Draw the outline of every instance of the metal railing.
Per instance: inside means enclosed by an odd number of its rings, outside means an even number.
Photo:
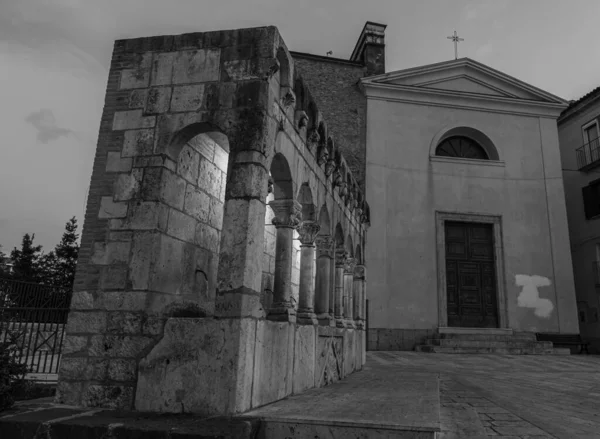
[[[0,343],[7,343],[14,335],[17,348],[14,355],[19,358],[20,362],[28,365],[31,373],[53,374],[58,372],[59,361],[67,318],[71,299],[72,291],[61,288],[8,279],[0,278]]]
[[[590,168],[595,165],[600,164],[600,138],[597,138],[582,146],[576,149],[577,166],[579,170],[585,170]]]

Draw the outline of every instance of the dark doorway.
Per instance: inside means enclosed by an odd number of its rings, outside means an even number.
[[[452,222],[448,220],[445,224],[446,271],[448,327],[498,327],[497,295],[495,265],[493,224]]]

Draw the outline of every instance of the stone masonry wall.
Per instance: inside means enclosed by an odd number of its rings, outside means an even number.
[[[366,145],[366,98],[358,87],[358,80],[366,75],[366,68],[362,64],[293,52],[294,62],[299,73],[308,83],[318,105],[328,123],[329,130],[345,158],[360,187],[364,188]]]

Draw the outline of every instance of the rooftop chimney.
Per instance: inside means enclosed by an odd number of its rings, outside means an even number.
[[[359,38],[350,58],[351,61],[355,61],[362,62],[367,68],[367,76],[376,75],[385,73],[385,41],[384,43],[386,25],[372,22],[366,22]]]

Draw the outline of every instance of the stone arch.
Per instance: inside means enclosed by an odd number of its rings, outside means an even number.
[[[278,48],[277,55],[277,59],[279,63],[279,80],[281,88],[286,87],[291,87],[293,75],[292,68],[289,55],[283,46]]]
[[[349,257],[354,257],[354,251],[353,242],[352,238],[350,234],[348,234],[346,241],[345,247],[347,252],[348,252]]]
[[[292,174],[287,160],[282,153],[276,153],[271,163],[270,169],[271,179],[273,187],[273,194],[275,199],[293,199],[294,195]]]
[[[228,154],[230,151],[228,137],[223,131],[213,124],[205,122],[200,122],[188,125],[173,134],[166,149],[166,153],[172,160],[177,161],[182,150],[187,143],[194,138],[200,135],[207,135],[212,141],[218,143]]]
[[[302,206],[302,221],[315,221],[315,207],[312,192],[308,183],[303,183],[300,187],[298,193],[297,200]]]
[[[303,81],[300,77],[297,77],[294,82],[294,92],[296,99],[296,110],[302,110],[306,108],[306,98],[305,89]],[[310,115],[307,116],[310,118]]]
[[[331,232],[331,224],[329,212],[326,205],[325,204],[321,207],[318,220],[319,221],[320,229],[320,234],[325,235],[329,235]]]
[[[315,103],[311,100],[308,104],[307,111],[307,115],[309,119],[309,125],[310,129],[317,129],[318,123],[318,111]]]
[[[344,249],[344,231],[340,223],[336,225],[334,237],[335,245],[336,249]]]
[[[325,143],[327,138],[327,127],[325,123],[326,122],[321,121],[319,124],[318,128],[318,132],[320,140],[321,143]]]
[[[360,244],[357,244],[355,250],[354,256],[356,260],[357,264],[361,265],[362,263],[363,265],[362,253]]]
[[[489,160],[497,161],[500,160],[499,152],[495,144],[488,135],[475,128],[463,125],[459,125],[455,126],[447,126],[441,129],[433,138],[430,145],[430,157],[436,156],[436,148],[445,140],[454,137],[465,137],[475,142],[484,150],[487,155]]]

